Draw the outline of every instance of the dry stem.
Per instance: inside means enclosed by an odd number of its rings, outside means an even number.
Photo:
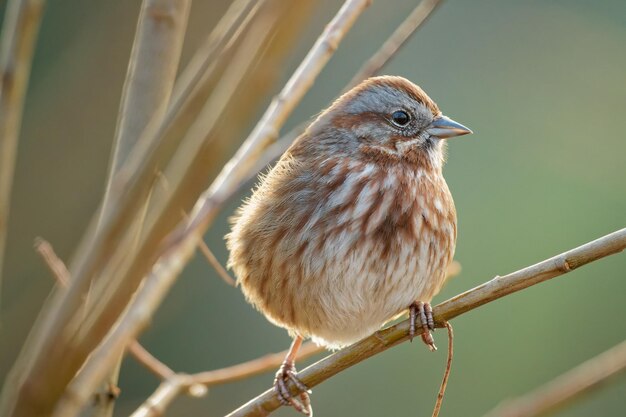
[[[440,327],[447,321],[482,305],[531,286],[571,271],[583,265],[619,252],[626,248],[626,228],[625,228],[544,261],[504,276],[495,278],[479,286],[467,291],[436,306],[433,311],[436,324]],[[299,372],[298,376],[305,385],[311,388],[342,371],[394,346],[408,340],[409,321],[406,320],[388,328],[378,331],[373,335],[349,347],[335,353]],[[273,390],[269,389],[231,413],[228,417],[247,417],[266,416],[281,406]],[[293,395],[297,395],[297,388],[291,383],[290,388]],[[422,329],[418,327],[417,333],[421,333]]]
[[[160,122],[165,114],[176,76],[186,30],[191,0],[143,0],[122,95],[109,170],[108,180],[100,215],[102,219],[111,208],[110,194],[115,182],[115,178],[149,122]],[[121,356],[109,372],[99,389],[100,393],[109,391],[110,387],[117,385],[122,360]],[[100,396],[109,399],[95,403],[96,410],[94,416],[108,417],[113,415],[114,397]],[[141,232],[142,220],[138,220],[134,228],[137,239]],[[132,251],[128,251],[127,256],[132,256]],[[147,208],[149,195],[145,203]]]
[[[100,227],[96,232],[95,223],[85,232],[85,238],[74,257],[74,262],[71,269],[73,281],[67,291],[57,291],[44,308],[32,330],[31,334],[9,376],[16,383],[4,385],[0,414],[11,414],[14,407],[49,409],[56,401],[55,397],[63,392],[68,379],[72,377],[96,344],[101,341],[108,328],[104,326],[92,328],[99,334],[73,333],[82,320],[81,307],[86,293],[93,278],[101,274],[104,266],[120,260],[113,255],[125,251],[129,242],[124,236],[152,184],[155,170],[171,158],[172,150],[183,138],[179,131],[188,125],[209,92],[204,89],[187,88],[178,96],[182,103],[174,103],[162,124],[148,128],[116,179],[110,210],[100,223]],[[218,43],[222,46],[212,50],[207,62],[219,61],[220,54],[234,44]],[[114,305],[109,311],[109,327],[124,309]],[[132,294],[134,289],[122,288],[128,299]],[[232,42],[233,31],[229,30],[223,34]],[[202,79],[201,85],[207,84],[202,73],[192,80]],[[135,287],[139,285],[140,278],[131,282]],[[94,294],[94,299],[99,299],[100,294]],[[242,22],[236,19],[234,26]],[[79,340],[71,338],[75,334]],[[247,8],[244,15],[251,11]],[[113,273],[107,277],[117,276]]]
[[[274,0],[253,20],[250,29],[243,32],[243,40],[236,48],[227,68],[213,90],[208,93],[211,98],[202,105],[182,144],[170,165],[174,164],[181,169],[179,176],[166,172],[172,185],[173,193],[160,202],[146,222],[145,230],[136,255],[127,263],[109,259],[98,273],[112,279],[99,285],[96,292],[99,296],[93,309],[89,309],[84,320],[79,321],[74,332],[76,336],[70,345],[72,362],[65,361],[56,379],[64,378],[77,363],[84,367],[82,371],[68,386],[62,400],[56,404],[55,413],[60,416],[74,415],[89,397],[87,391],[111,365],[111,357],[122,352],[131,338],[149,323],[151,312],[143,306],[158,305],[183,266],[180,262],[162,269],[158,264],[150,275],[157,278],[146,278],[146,283],[137,295],[136,310],[131,308],[121,316],[132,295],[153,265],[164,235],[168,233],[177,221],[181,208],[185,209],[195,199],[215,164],[211,162],[220,155],[219,146],[225,146],[236,135],[243,124],[240,118],[250,114],[271,84],[267,79],[275,73],[263,70],[281,63],[298,29],[303,26],[297,23],[306,15],[307,2],[296,2],[287,7]],[[99,342],[108,331],[107,338],[92,352],[95,343]],[[86,352],[92,353],[85,363]],[[255,63],[257,71],[249,71]],[[213,143],[213,139],[220,137],[221,141]],[[49,393],[42,393],[42,397],[50,397]],[[123,253],[116,249],[116,257]],[[114,327],[116,320],[120,325]]]
[[[10,0],[6,8],[0,42],[0,291],[4,256],[8,228],[8,220],[17,146],[24,104],[35,44],[45,0]]]
[[[186,262],[195,251],[198,240],[201,236],[194,234],[192,239],[186,239],[172,246],[176,251],[169,250],[164,256],[169,262],[159,262],[155,265],[133,303],[120,321],[120,325],[114,328],[107,338],[92,354],[79,375],[68,387],[60,405],[56,409],[57,416],[73,415],[88,398],[87,390],[102,374],[109,366],[113,356],[122,352],[127,344],[146,326],[154,310],[158,306]],[[202,147],[207,136],[206,132],[211,130],[218,121],[222,109],[238,96],[228,89],[239,84],[254,55],[249,51],[259,51],[259,44],[269,32],[266,27],[259,27],[259,32],[252,34],[247,40],[251,45],[242,49],[243,55],[235,57],[244,61],[233,63],[233,70],[227,72],[228,81],[224,80],[214,92],[215,102],[210,100],[194,125],[188,133],[190,143],[197,143],[199,148],[207,153],[208,149]],[[99,299],[100,305],[94,310],[89,311],[89,316],[81,325],[88,333],[98,329],[110,322],[109,316],[119,309],[122,300],[128,299],[128,288],[132,285],[138,284],[137,278],[141,278],[143,269],[150,264],[151,258],[140,249],[132,264],[123,272],[117,272],[118,285],[108,287],[104,289],[106,295]],[[324,33],[323,41],[316,43],[315,50],[324,49],[323,57],[328,57],[336,44],[347,30],[347,25],[351,24],[359,13],[344,7],[339,15],[341,20],[332,22]],[[303,66],[308,72],[306,76],[297,71],[298,79],[292,79],[288,91],[301,91],[300,83],[320,71],[320,64],[305,59]],[[172,218],[163,211],[148,236],[154,244],[160,242],[153,236],[155,231],[162,230]],[[173,208],[180,209],[180,196],[174,194],[169,198],[168,211]],[[346,3],[352,8],[359,6],[363,9],[367,1],[352,0]],[[175,190],[184,192],[189,191],[185,187],[175,186]],[[198,180],[186,176],[180,181]],[[176,253],[186,254],[184,259]],[[91,341],[85,336],[86,343]],[[198,168],[194,161],[193,168]],[[206,162],[201,165],[206,169]],[[187,170],[192,176],[193,171]],[[145,246],[146,250],[151,246]]]
[[[489,413],[485,417],[538,417],[554,412],[568,403],[599,388],[610,380],[615,378],[626,370],[626,340],[599,355],[583,363],[561,375],[543,386],[519,398],[507,401]]]
[[[359,16],[372,0],[347,0],[325,29],[302,62],[278,95],[272,102],[254,129],[231,160],[224,167],[208,191],[205,199],[200,199],[196,205],[196,210],[202,212],[213,204],[206,201],[210,196],[232,188],[237,185],[250,169],[258,158],[260,153],[267,145],[275,140],[279,131],[291,113],[307,91],[311,88],[316,78],[335,51],[345,35]],[[193,212],[191,222],[196,223],[194,217],[197,212]]]
[[[177,374],[173,375],[161,384],[158,388],[142,405],[131,417],[150,416],[157,416],[162,414],[173,400],[179,395],[195,385],[202,385],[207,387],[231,382],[276,369],[282,362],[288,350],[268,355],[257,359],[221,369],[203,372],[191,375]],[[301,360],[324,349],[311,343],[305,343],[298,352],[297,360]],[[454,260],[450,265],[447,271],[446,281],[459,274],[461,269],[460,264]],[[449,360],[448,365],[442,386],[442,393],[445,389],[452,353],[449,349]]]
[[[423,0],[418,5],[374,54],[357,72],[350,81],[343,89],[344,92],[348,90],[367,78],[376,75],[398,52],[401,48],[417,31],[427,20],[440,4],[442,0]],[[258,173],[287,150],[293,141],[303,132],[306,127],[307,123],[302,123],[294,128],[274,143],[266,148],[246,177],[242,179],[237,189],[241,189],[244,185],[256,177]]]
[[[452,325],[446,321],[443,323],[447,330],[448,336],[448,341],[447,358],[446,365],[443,378],[440,387],[436,400],[435,406],[431,417],[438,417],[440,412],[448,382],[451,371],[453,357],[454,355],[453,340],[454,342],[454,334]]]
[[[67,287],[71,279],[70,274],[66,267],[65,263],[57,256],[51,244],[39,236],[35,241],[35,249],[40,255],[51,272],[58,284],[63,288]],[[137,341],[133,340],[130,344],[128,350],[136,359],[141,364],[154,374],[161,379],[165,379],[173,375],[174,371],[161,362],[151,354]]]
[[[133,413],[130,417],[154,417],[163,415],[166,409],[177,396],[188,391],[193,387],[199,385],[206,387],[233,382],[259,374],[276,369],[282,362],[287,352],[287,350],[280,352],[266,355],[256,359],[225,368],[188,375],[184,374],[175,374],[165,379],[153,394]],[[305,343],[298,353],[297,359],[302,360],[324,349],[312,343]]]
[[[363,65],[344,89],[346,91],[355,86],[365,79],[378,73],[410,38],[416,32],[432,13],[440,4],[442,0],[422,0],[417,6],[385,42],[375,54]]]

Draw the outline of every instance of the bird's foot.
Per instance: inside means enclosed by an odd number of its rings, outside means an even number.
[[[409,308],[410,327],[409,328],[409,339],[412,340],[416,332],[416,324],[418,320],[423,330],[421,337],[423,341],[431,351],[436,351],[437,349],[434,343],[433,337],[431,333],[435,328],[431,304],[416,300]]]
[[[284,405],[290,405],[295,408],[299,412],[308,416],[312,416],[312,411],[309,394],[311,392],[305,384],[298,378],[294,363],[286,360],[281,366],[276,374],[274,381],[274,388],[277,394],[279,401]],[[288,381],[292,381],[300,392],[299,399],[294,398],[288,388]]]

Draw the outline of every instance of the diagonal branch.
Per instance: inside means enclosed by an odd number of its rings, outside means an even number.
[[[359,70],[344,89],[346,91],[352,88],[365,79],[378,73],[421,26],[431,15],[440,4],[442,0],[422,0],[378,50]]]
[[[133,413],[130,417],[154,417],[163,415],[167,408],[177,396],[185,392],[206,392],[206,388],[213,386],[232,382],[276,369],[283,361],[287,351],[277,352],[253,360],[217,370],[207,371],[189,375],[183,374],[174,374],[163,380],[155,392]],[[298,353],[298,361],[324,350],[312,343],[305,343]],[[200,386],[205,390],[199,389]]]
[[[166,113],[178,69],[189,12],[191,0],[143,0],[122,95],[105,193],[100,216],[101,220],[111,209],[111,194],[115,179],[132,150],[136,145],[149,122],[160,122]],[[114,396],[98,395],[105,400],[95,403],[94,417],[112,417],[115,401]],[[99,389],[100,393],[106,393],[112,387],[117,386],[122,359],[121,355],[116,363],[111,369]],[[143,222],[140,215],[133,226],[136,242],[140,235]],[[143,213],[145,214],[152,192],[146,196]],[[131,247],[127,255],[131,255],[135,248]]]
[[[622,375],[626,370],[626,340],[610,349],[570,370],[530,393],[513,400],[506,401],[495,409],[488,413],[486,417],[536,417],[550,414],[566,404],[599,388],[610,380]]]
[[[63,288],[68,286],[71,279],[70,274],[64,262],[58,257],[50,243],[41,237],[37,237],[34,244],[35,249],[40,255],[48,268],[59,285]],[[143,347],[137,340],[133,340],[128,347],[129,352],[134,356],[136,360],[159,378],[165,379],[175,374],[168,366],[161,362]]]
[[[441,327],[443,323],[487,303],[542,282],[569,272],[579,267],[607,256],[620,252],[626,248],[626,228],[624,228],[576,248],[533,265],[501,277],[497,276],[491,280],[446,301],[436,306],[433,311],[437,326]],[[373,335],[349,347],[339,351],[319,361],[300,372],[298,376],[305,385],[311,388],[370,357],[382,352],[408,339],[409,322],[406,320],[377,332]],[[272,388],[230,413],[227,417],[247,417],[266,416],[281,406]],[[294,396],[298,393],[297,388],[292,383],[289,388]]]
[[[422,0],[374,54],[357,72],[343,90],[347,91],[362,81],[377,74],[398,52],[428,19],[443,0]],[[237,192],[247,183],[257,177],[258,173],[284,153],[291,144],[305,129],[309,123],[305,122],[298,125],[275,142],[268,146],[245,178],[240,183],[236,188]]]

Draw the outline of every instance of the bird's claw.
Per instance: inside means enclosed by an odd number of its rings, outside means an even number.
[[[422,301],[415,301],[409,308],[410,327],[409,328],[409,339],[412,340],[416,332],[416,324],[418,320],[423,330],[421,337],[423,341],[431,351],[437,351],[431,332],[435,330],[434,320],[430,303],[420,302]]]
[[[297,376],[297,372],[293,363],[286,363],[281,366],[276,374],[274,381],[274,388],[277,394],[279,401],[284,405],[290,405],[296,409],[299,412],[308,416],[312,416],[312,411],[309,394],[312,393],[308,388]],[[299,399],[294,398],[288,388],[288,381],[292,381],[300,392]]]

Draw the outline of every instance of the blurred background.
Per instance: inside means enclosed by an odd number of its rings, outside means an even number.
[[[446,1],[383,72],[402,75],[421,85],[450,117],[472,128],[476,134],[451,141],[445,174],[456,201],[459,218],[459,238],[456,258],[463,266],[462,274],[451,281],[434,302],[443,300],[492,278],[534,263],[626,226],[626,143],[624,132],[626,104],[626,5],[625,1]],[[0,380],[4,380],[42,304],[54,282],[32,247],[36,235],[48,239],[62,258],[69,260],[103,194],[119,101],[140,5],[140,0],[61,1],[48,3],[39,37],[19,144],[0,312]],[[572,273],[485,306],[455,319],[456,355],[442,416],[480,416],[506,398],[521,395],[626,338],[626,255],[621,254],[592,264]],[[215,369],[288,348],[287,332],[273,326],[245,302],[239,290],[225,285],[201,256],[195,256],[140,340],[152,353],[175,370],[189,372]],[[312,398],[316,416],[430,415],[445,363],[445,348],[434,354],[416,343],[401,345],[336,376],[315,389]],[[360,66],[415,6],[417,0],[375,1],[357,23],[290,120],[284,131],[315,114],[332,100]],[[167,415],[224,415],[271,385],[272,373],[212,389],[205,399],[179,398]],[[622,415],[626,407],[626,377],[555,414],[560,417]],[[123,365],[116,415],[127,415],[158,386],[158,381],[130,358]],[[230,2],[224,0],[193,3],[182,62],[183,67]],[[325,0],[316,7],[285,67],[278,69],[281,87],[341,3]],[[227,256],[223,241],[228,218],[245,194],[229,206],[204,239],[224,264]],[[435,334],[440,348],[445,347],[445,333]],[[277,416],[295,416],[295,410],[281,409]]]

